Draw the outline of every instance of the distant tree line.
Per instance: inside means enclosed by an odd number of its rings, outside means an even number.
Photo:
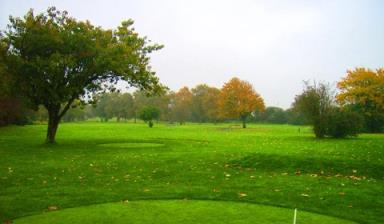
[[[368,69],[359,68],[348,72],[347,76],[338,83],[339,90],[338,94],[327,83],[312,83],[306,82],[302,93],[296,96],[291,108],[287,109],[276,107],[265,107],[262,98],[255,92],[250,84],[242,94],[240,89],[245,87],[247,83],[234,77],[220,89],[203,84],[198,85],[192,88],[184,87],[176,91],[167,91],[164,95],[148,96],[146,92],[138,90],[132,93],[111,92],[98,94],[93,97],[97,103],[85,105],[76,100],[62,119],[66,122],[81,121],[89,119],[98,119],[104,123],[114,118],[117,122],[137,122],[137,119],[144,120],[152,127],[154,120],[180,124],[181,125],[187,122],[204,123],[213,123],[231,121],[239,121],[256,123],[306,125],[313,125],[315,135],[320,138],[325,136],[342,137],[356,135],[360,132],[382,132],[384,124],[384,115],[382,91],[384,84],[380,83],[382,78],[382,68],[374,72]],[[0,100],[0,105],[8,110],[7,115],[2,109],[1,118],[1,124],[12,123],[19,124],[37,122],[47,122],[48,115],[42,106],[35,111],[27,108],[24,98],[15,95],[12,97],[12,91],[4,91],[8,88],[3,88]],[[347,87],[348,82],[359,87],[351,86]],[[352,83],[351,76],[358,80]],[[240,97],[244,106],[239,105]],[[368,81],[364,81],[363,77],[369,77]]]
[[[118,122],[136,122],[138,119],[143,120],[141,114],[150,107],[158,109],[158,115],[153,119],[172,123],[183,124],[187,122],[202,123],[212,123],[241,120],[241,115],[236,115],[228,117],[221,115],[219,103],[221,90],[204,84],[200,84],[191,89],[184,87],[175,92],[169,91],[165,94],[161,96],[147,96],[145,92],[139,90],[132,93],[111,92],[98,94],[95,98],[98,103],[84,105],[77,101],[73,105],[63,117],[64,122],[84,121],[90,119],[96,119],[102,122],[107,122],[114,118]],[[254,123],[289,124],[306,124],[305,117],[290,109],[286,110],[276,107],[263,107],[252,108],[247,112],[246,121]],[[47,112],[42,106],[35,111],[29,110],[26,112],[22,122],[36,123],[42,123],[47,122],[48,118]]]
[[[144,108],[155,108],[158,114],[149,121],[157,120],[181,124],[188,122],[203,123],[209,122],[213,123],[237,120],[257,123],[306,125],[310,124],[314,126],[314,131],[317,137],[332,136],[336,137],[353,136],[360,132],[382,132],[384,124],[383,81],[383,69],[373,70],[359,68],[354,70],[348,71],[347,76],[338,83],[339,92],[338,93],[325,83],[306,83],[302,93],[296,96],[291,108],[285,110],[278,107],[265,107],[262,99],[258,94],[252,91],[252,86],[247,86],[250,92],[241,94],[239,89],[248,85],[240,85],[241,80],[234,78],[228,82],[220,89],[203,84],[198,85],[192,88],[184,87],[175,92],[169,91],[159,96],[148,96],[146,92],[138,90],[133,93],[123,93],[117,92],[101,93],[94,96],[98,103],[85,105],[75,101],[71,109],[63,116],[63,121],[79,121],[96,118],[105,123],[114,117],[118,121],[130,121],[135,122],[139,119],[143,119]],[[16,95],[12,97],[12,91],[6,92],[7,88],[2,88],[0,103],[3,108],[8,108],[8,114],[2,110],[1,119],[1,124],[12,123],[20,124],[28,122],[47,122],[48,114],[41,107],[36,111],[27,109],[25,101]],[[236,104],[243,98],[243,105],[249,105],[249,109]],[[242,107],[245,111],[239,111]]]

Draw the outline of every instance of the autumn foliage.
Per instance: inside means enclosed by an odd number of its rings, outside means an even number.
[[[245,123],[247,118],[250,114],[256,110],[264,110],[265,106],[264,102],[261,96],[255,91],[253,87],[249,82],[241,80],[235,77],[225,84],[222,88],[218,103],[219,106],[220,116],[224,118],[235,119],[240,118],[243,123],[243,128],[246,127]]]
[[[341,105],[350,107],[352,109],[358,112],[365,116],[367,130],[373,132],[379,132],[383,130],[384,122],[384,68],[374,70],[363,68],[355,68],[357,69],[347,71],[347,75],[337,85],[341,92],[336,96],[337,100]]]

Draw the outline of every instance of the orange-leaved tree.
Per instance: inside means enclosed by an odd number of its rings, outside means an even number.
[[[218,104],[221,117],[231,119],[240,118],[243,124],[243,128],[246,128],[246,120],[249,115],[256,110],[264,110],[265,106],[264,102],[261,96],[255,91],[253,87],[249,82],[241,80],[237,77],[233,77],[229,82],[225,83],[221,90]]]
[[[348,106],[362,114],[365,118],[367,130],[371,132],[378,132],[383,131],[384,123],[384,68],[373,70],[365,68],[355,68],[357,69],[347,71],[347,76],[337,83],[340,93],[336,95],[337,100],[341,105]]]

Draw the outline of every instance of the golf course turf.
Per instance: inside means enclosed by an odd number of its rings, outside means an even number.
[[[112,203],[65,209],[60,211],[50,212],[39,215],[31,216],[15,220],[15,224],[19,224],[40,223],[38,224],[63,223],[79,224],[90,223],[123,223],[140,224],[155,223],[164,224],[175,223],[194,224],[199,223],[203,224],[207,223],[211,224],[232,223],[242,224],[255,223],[270,223],[279,224],[292,223],[294,212],[288,209],[246,203],[211,201],[183,200],[170,200],[146,201],[140,201]],[[335,224],[353,224],[353,222],[311,213],[299,211],[297,217],[297,223],[316,224],[320,223]]]
[[[60,124],[56,145],[44,145],[46,125],[13,126],[0,128],[0,222],[12,220],[16,223],[47,223],[58,222],[67,223],[85,223],[80,220],[89,219],[91,223],[117,223],[127,220],[133,223],[179,223],[181,219],[185,223],[247,223],[251,222],[270,223],[292,223],[294,207],[298,209],[298,223],[384,223],[384,134],[363,134],[357,138],[316,140],[308,127],[301,127],[285,125],[260,125],[252,124],[245,130],[234,124],[194,124],[180,125],[157,124],[149,129],[146,124],[120,123],[81,122]]]

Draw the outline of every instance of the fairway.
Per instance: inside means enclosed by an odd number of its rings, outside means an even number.
[[[182,221],[186,223],[292,223],[294,207],[299,209],[298,223],[384,223],[384,134],[364,134],[356,138],[315,140],[309,127],[282,125],[260,125],[250,124],[247,129],[242,129],[236,124],[193,124],[181,125],[155,124],[154,128],[148,128],[146,124],[84,122],[80,123],[64,123],[59,126],[56,145],[44,145],[46,125],[16,126],[0,128],[0,221],[13,220],[17,223],[61,223],[52,220],[60,219],[67,223],[82,223],[85,218],[97,220],[101,223],[117,223],[128,220],[132,223],[178,223]],[[87,216],[88,212],[101,215]]]

